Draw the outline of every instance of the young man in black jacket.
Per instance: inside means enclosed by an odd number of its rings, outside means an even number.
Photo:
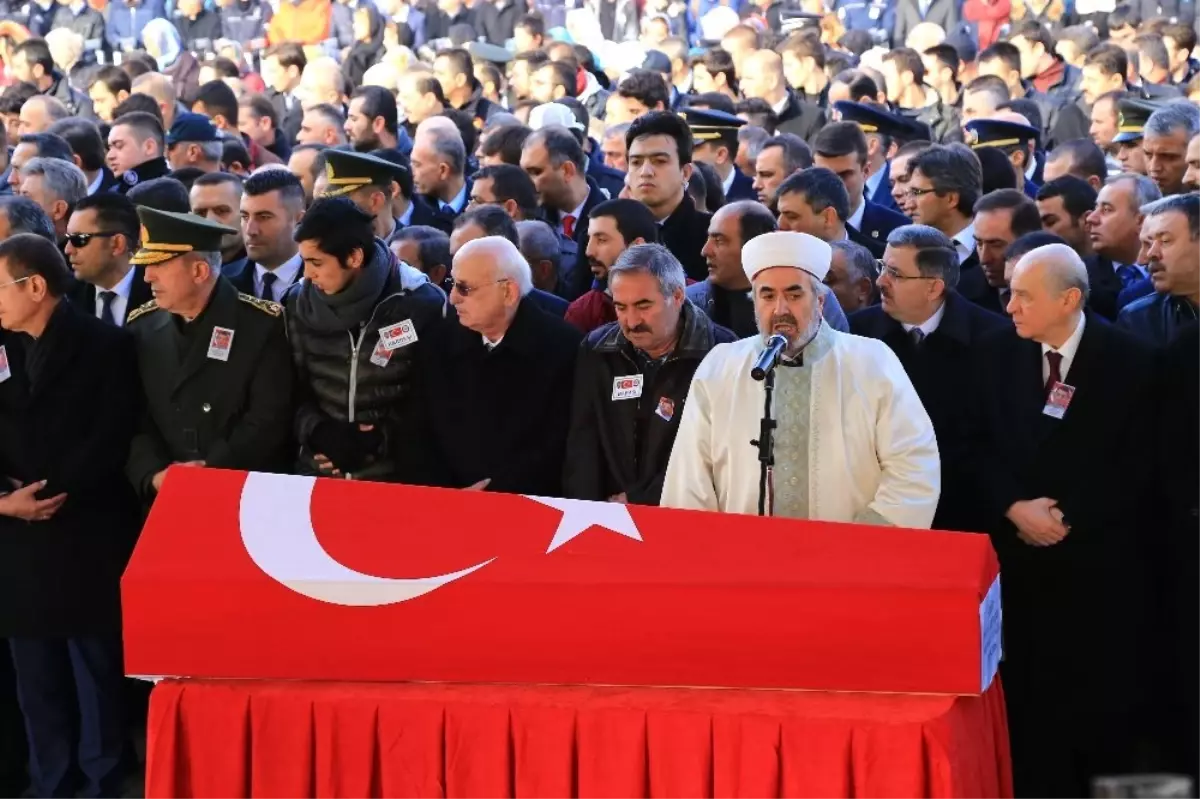
[[[686,297],[684,268],[666,248],[656,244],[640,244],[627,249],[610,269],[608,277],[618,320],[592,331],[582,345],[576,367],[571,422],[564,472],[564,487],[567,497],[657,505],[671,451],[693,375],[703,358],[715,345],[736,340],[736,334],[715,324]]]

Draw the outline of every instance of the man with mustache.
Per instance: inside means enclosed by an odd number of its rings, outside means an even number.
[[[758,438],[764,402],[764,385],[749,374],[773,334],[783,335],[787,343],[774,375],[774,462],[765,514],[782,517],[928,528],[934,519],[941,486],[940,461],[932,424],[898,358],[883,342],[840,333],[822,321],[820,284],[830,268],[831,246],[808,234],[784,231],[759,235],[744,246],[741,259],[752,288],[760,335],[714,348],[697,369],[667,470],[661,501],[662,506],[755,514],[759,498],[759,449],[749,442]]]
[[[607,282],[608,272],[623,252],[634,245],[659,242],[659,229],[651,212],[644,204],[630,199],[616,199],[603,202],[593,208],[588,223],[585,256],[592,282],[589,290],[571,303],[566,312],[565,319],[586,334],[594,330],[617,320],[610,289]]]
[[[625,250],[607,272],[617,320],[591,332],[584,342],[576,367],[572,414],[564,476],[565,495],[575,498],[657,505],[671,451],[695,370],[714,346],[736,340],[734,332],[716,325],[685,296],[686,277],[682,265],[666,248],[656,244],[637,244]],[[595,226],[598,220],[594,212],[590,223]]]
[[[1141,240],[1155,292],[1129,304],[1118,315],[1117,324],[1156,346],[1166,346],[1185,325],[1197,319],[1200,306],[1200,194],[1190,193],[1169,196],[1143,207],[1144,220],[1141,227]]]

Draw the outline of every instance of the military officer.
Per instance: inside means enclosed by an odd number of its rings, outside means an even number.
[[[326,166],[325,174],[318,177],[314,186],[322,190],[314,192],[319,196],[326,197],[346,196],[362,210],[373,217],[374,235],[389,244],[404,225],[393,216],[393,202],[396,183],[404,179],[404,167],[373,155],[351,151],[329,150],[325,152]]]
[[[716,109],[686,108],[681,112],[693,134],[694,141],[693,160],[707,162],[714,168],[721,180],[727,202],[757,199],[757,193],[753,188],[753,180],[739,170],[735,164],[739,147],[738,130],[747,123],[740,118]]]
[[[1117,134],[1112,141],[1117,148],[1117,159],[1124,171],[1140,174],[1146,174],[1146,166],[1142,143],[1145,125],[1150,117],[1162,104],[1135,97],[1128,97],[1117,100],[1118,118]]]
[[[1008,157],[1016,172],[1018,188],[1033,200],[1041,186],[1034,180],[1037,174],[1037,143],[1040,136],[1040,130],[1030,125],[1015,121],[996,119],[975,119],[966,123],[964,127],[967,144],[973,149],[988,147],[997,147]]]
[[[266,471],[286,465],[292,410],[293,371],[281,305],[239,292],[219,273],[221,237],[236,232],[197,216],[140,207],[141,245],[131,262],[143,268],[155,299],[139,307],[128,319],[127,325],[135,337],[145,404],[144,419],[133,441],[127,472],[133,485],[148,499],[160,489],[169,466],[179,464]]]

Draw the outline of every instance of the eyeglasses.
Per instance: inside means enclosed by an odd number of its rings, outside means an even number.
[[[0,283],[0,288],[4,288],[22,283],[31,279],[34,276],[30,275],[32,276],[28,276],[4,283]]]
[[[904,275],[894,268],[886,264],[882,261],[876,261],[882,275],[886,275],[890,279],[896,281],[924,280],[929,279],[936,279],[932,277],[922,275],[914,276]]]
[[[452,277],[447,280],[451,291],[457,291],[460,295],[465,297],[485,286],[509,282],[509,278],[504,278],[480,285],[472,286],[464,283]]]
[[[907,193],[910,198],[915,199],[928,194],[934,194],[939,192],[934,188],[925,189],[911,186],[907,189]]]
[[[74,248],[81,249],[87,246],[93,238],[108,238],[118,234],[115,232],[96,232],[94,233],[76,233],[67,235],[66,239]]]

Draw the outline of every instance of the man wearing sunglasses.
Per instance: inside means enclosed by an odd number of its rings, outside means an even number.
[[[137,248],[140,224],[135,206],[125,195],[117,193],[98,193],[80,200],[68,221],[65,250],[67,260],[77,279],[70,292],[71,301],[87,312],[113,325],[123,328],[130,314],[153,298],[142,267],[133,267],[129,261]]]

